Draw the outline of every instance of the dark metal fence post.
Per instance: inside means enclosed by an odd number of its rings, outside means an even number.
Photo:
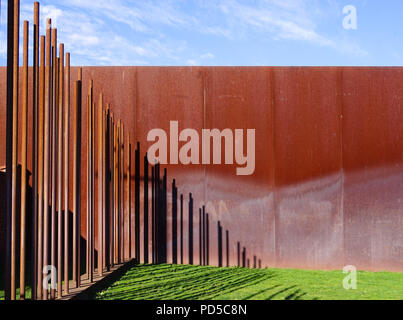
[[[22,100],[22,119],[21,164],[21,194],[20,217],[20,299],[25,301],[26,287],[25,275],[26,269],[26,228],[27,194],[27,142],[28,120],[28,59],[29,25],[28,21],[24,21],[23,32],[23,77]]]
[[[139,261],[140,263],[140,145],[141,144],[137,143],[137,147],[135,153],[135,257],[138,263]]]
[[[73,228],[73,280],[77,289],[80,286],[81,280],[81,270],[80,266],[81,260],[81,148],[82,126],[82,72],[79,68],[78,79],[74,84],[74,100],[73,111],[74,115],[73,124],[73,198],[74,221]]]
[[[172,185],[172,260],[173,264],[177,264],[178,261],[177,256],[177,205],[177,193],[176,182],[174,178]]]
[[[206,217],[205,206],[203,206],[202,209],[202,265],[206,266]]]
[[[151,202],[152,206],[151,215],[152,218],[151,223],[152,224],[151,228],[152,236],[151,234],[152,242],[152,263],[154,264],[156,263],[155,254],[156,247],[155,232],[155,228],[156,224],[155,219],[155,199],[156,195],[155,190],[155,166],[152,166],[151,171],[152,169],[152,175],[151,182],[152,186],[151,190],[152,190]]]
[[[189,195],[189,240],[188,238],[189,244],[189,264],[192,265],[193,265],[193,200],[191,192]]]
[[[149,168],[148,157],[147,152],[144,158],[144,221],[143,219],[144,225],[144,263],[147,264],[149,263]]]
[[[222,267],[222,228],[219,220],[217,224],[218,226],[218,267]]]
[[[241,265],[241,257],[240,246],[240,242],[237,242],[237,264],[239,268]]]
[[[202,210],[203,209],[199,208],[199,263],[202,267],[203,263],[203,238],[202,234],[203,230],[203,223]]]
[[[183,258],[183,194],[181,194],[180,199],[180,263],[182,264],[184,263]]]
[[[39,100],[39,2],[34,2],[34,14],[33,37],[33,69],[32,67],[33,75],[33,102],[32,115],[33,119],[32,132],[32,167],[33,165],[32,174],[32,179],[33,189],[32,198],[33,202],[32,211],[32,224],[31,269],[31,295],[33,300],[37,300],[37,267],[38,225],[38,150],[38,122]]]
[[[209,214],[206,214],[206,264],[208,267],[209,263]]]
[[[230,264],[229,261],[229,232],[230,231],[226,230],[226,265],[228,268]]]

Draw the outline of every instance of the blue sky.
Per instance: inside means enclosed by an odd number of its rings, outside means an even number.
[[[316,65],[381,66],[386,65],[403,66],[403,18],[403,1],[399,0],[248,0],[154,0],[125,1],[121,0],[41,0],[42,34],[46,16],[51,17],[59,30],[58,39],[65,43],[66,50],[72,53],[72,65],[218,65],[222,66],[289,65]],[[6,65],[6,0],[1,2],[0,65]],[[343,8],[347,5],[355,5],[357,12],[358,30],[344,30],[343,25]],[[21,0],[22,19],[32,20],[32,1]]]

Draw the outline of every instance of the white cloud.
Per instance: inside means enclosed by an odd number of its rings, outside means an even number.
[[[238,1],[226,1],[219,7],[226,18],[227,24],[231,30],[227,30],[227,34],[237,34],[241,28],[243,34],[249,31],[263,33],[267,37],[271,37],[275,39],[288,39],[306,41],[322,45],[331,45],[332,41],[317,33],[315,29],[315,24],[310,16],[311,11],[307,9],[305,1],[288,1],[271,0],[267,1],[256,1],[252,4]]]
[[[195,66],[199,64],[197,60],[193,59],[188,59],[186,62],[187,65],[191,66]]]
[[[53,5],[42,4],[40,8],[41,12],[41,34],[46,34],[45,22],[47,18],[52,18],[52,27],[58,28],[58,41],[64,43],[66,52],[72,52],[72,65],[103,65],[110,64],[117,65],[150,64],[150,59],[161,57],[173,61],[179,61],[177,54],[186,49],[186,43],[182,41],[167,41],[151,28],[151,23],[158,23],[171,25],[184,23],[184,20],[177,16],[170,10],[152,3],[139,2],[141,9],[122,1],[105,1],[101,0],[93,2],[74,0],[54,1]],[[21,20],[32,20],[33,12],[33,5],[21,3]],[[5,34],[0,31],[0,55],[5,58],[6,50]],[[127,33],[127,29],[117,26],[117,22],[125,24],[134,31]],[[6,9],[2,2],[2,18]],[[141,34],[145,34],[140,40],[135,39]],[[0,22],[5,26],[5,20]]]
[[[100,43],[100,39],[96,36],[92,35],[88,35],[76,33],[74,33],[68,35],[69,41],[77,43],[79,43],[87,45],[96,45]]]
[[[209,52],[207,53],[206,53],[202,55],[201,56],[202,59],[214,59],[215,57],[215,55]]]
[[[61,0],[60,3],[67,6],[88,10],[94,15],[106,17],[116,22],[122,23],[127,25],[134,30],[138,32],[152,32],[151,24],[167,25],[174,26],[186,24],[193,19],[186,14],[176,9],[174,2],[168,1],[137,1],[105,0],[92,1],[72,0]]]
[[[200,27],[203,32],[226,37],[232,39],[249,38],[251,34],[257,34],[263,38],[268,38],[276,40],[289,40],[305,42],[315,45],[327,47],[344,54],[359,56],[364,56],[369,54],[363,49],[353,40],[338,39],[337,37],[332,37],[319,33],[316,21],[327,18],[328,12],[321,10],[323,2],[318,0],[257,0],[252,2],[239,0],[224,0],[222,1],[212,1],[205,5],[206,9],[210,12],[216,11],[222,13],[217,15],[215,24],[209,24],[210,18],[203,22]],[[338,12],[336,4],[331,1],[327,4],[332,8],[333,12]]]
[[[321,0],[256,0],[252,1],[238,0],[195,0],[191,2],[184,0],[140,0],[136,1],[116,0],[99,0],[95,1],[73,0],[61,0],[51,1],[43,0],[44,5],[41,5],[41,33],[45,34],[45,17],[52,17],[53,26],[58,27],[58,40],[65,43],[65,50],[72,53],[72,64],[136,64],[139,60],[145,64],[163,61],[163,64],[199,64],[207,60],[213,63],[216,57],[213,53],[197,48],[193,48],[184,40],[178,39],[177,34],[184,32],[237,41],[248,41],[251,37],[281,41],[298,41],[317,46],[327,47],[344,54],[361,56],[369,54],[355,42],[332,38],[319,32],[316,21],[324,13],[317,7],[323,7]],[[21,18],[32,20],[32,5],[23,3],[21,7]],[[0,49],[0,55],[5,57],[5,46],[3,40]],[[2,2],[2,26],[5,8],[4,2]],[[5,39],[5,34],[0,32],[0,39]]]

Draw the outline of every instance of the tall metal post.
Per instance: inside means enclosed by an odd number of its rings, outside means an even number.
[[[51,52],[51,43],[52,39],[51,30],[51,19],[48,19],[46,29],[46,57],[45,80],[45,108],[44,131],[44,211],[43,215],[44,219],[43,258],[43,268],[47,267],[49,263],[48,254],[49,256],[49,185],[50,179],[49,180],[50,171],[49,173],[50,155],[50,111],[52,98],[51,85],[51,81],[52,77],[51,72],[51,63],[52,59]],[[48,287],[46,286],[43,291],[43,299],[48,300]]]
[[[66,53],[64,77],[65,77],[64,84],[64,143],[64,293],[67,295],[69,292],[69,214],[69,163],[70,157],[69,136],[70,114],[70,53]]]
[[[37,249],[37,279],[36,284],[37,288],[36,295],[36,299],[42,299],[43,290],[42,283],[43,252],[44,206],[44,120],[45,98],[45,36],[41,36],[40,45],[40,57],[39,80],[39,93],[38,126],[38,216]]]
[[[79,69],[78,81],[74,82],[74,97],[73,112],[74,116],[73,123],[73,213],[74,217],[73,230],[73,279],[77,289],[80,285],[81,279],[80,265],[81,229],[81,152],[82,108],[82,70]]]
[[[98,112],[98,124],[97,122],[98,130],[98,275],[101,277],[103,274],[103,212],[104,207],[103,198],[103,144],[103,95],[101,94],[99,99]]]
[[[11,289],[11,284],[12,242],[12,217],[14,204],[13,203],[13,183],[12,185],[13,176],[12,172],[13,166],[14,138],[14,134],[15,130],[13,94],[14,92],[14,18],[15,20],[14,11],[15,6],[18,6],[18,1],[9,0],[8,4],[7,43],[7,105],[6,140],[6,208],[6,236],[5,265],[4,281],[5,297],[6,300],[10,300],[12,296]]]
[[[58,264],[57,273],[57,297],[62,299],[63,291],[62,285],[63,277],[63,242],[62,238],[63,230],[63,222],[62,218],[63,214],[63,188],[62,190],[63,182],[63,119],[64,97],[64,45],[60,43],[59,73],[58,71],[59,79],[58,83],[59,87],[59,93],[58,108],[53,109],[58,111],[57,127],[58,128],[57,137],[57,152],[58,150],[57,159],[57,214],[58,227],[57,236],[57,266]],[[54,114],[54,119],[56,118],[56,114]],[[53,149],[55,153],[55,146],[54,146]],[[54,240],[52,235],[52,237],[52,243]],[[52,219],[54,217],[52,213]]]
[[[22,130],[21,163],[21,186],[20,227],[20,299],[25,301],[25,287],[26,245],[26,220],[27,198],[27,142],[28,120],[28,61],[29,25],[28,21],[24,21],[23,30],[23,79],[22,102]]]

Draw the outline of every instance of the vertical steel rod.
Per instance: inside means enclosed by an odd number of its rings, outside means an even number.
[[[94,280],[95,260],[95,106],[94,91],[94,87],[92,83],[91,96],[91,138],[91,239],[91,264],[92,268],[91,269],[91,282],[95,281]]]
[[[66,53],[65,62],[66,63],[64,75],[65,76],[64,87],[64,101],[65,105],[64,110],[64,202],[65,206],[64,211],[64,293],[67,295],[69,292],[69,214],[69,164],[70,154],[69,141],[70,107],[70,53]]]
[[[113,209],[114,211],[113,202],[113,117],[109,103],[108,105],[107,133],[107,169],[108,185],[107,183],[108,210],[107,214],[108,218],[108,231],[107,229],[108,234],[107,241],[109,253],[108,251],[108,272],[113,264]]]
[[[87,236],[88,250],[88,271],[89,281],[93,283],[93,222],[93,160],[93,81],[91,80],[89,85],[88,108],[88,143],[89,141],[88,150],[88,211],[88,224],[87,228],[88,232]]]
[[[102,171],[102,201],[103,205],[102,214],[102,268],[106,268],[107,253],[106,234],[106,230],[107,226],[106,219],[107,202],[106,191],[107,187],[106,162],[107,164],[106,158],[107,154],[106,147],[106,139],[107,123],[108,111],[106,110],[102,112]]]
[[[189,199],[189,230],[189,240],[188,238],[189,244],[189,264],[192,265],[193,265],[193,200],[192,195],[190,192]]]
[[[155,234],[154,232],[155,238],[155,263],[159,264],[160,262],[160,258],[159,254],[160,248],[159,234],[160,224],[160,193],[160,165],[157,163],[155,166],[155,186],[154,184],[155,190]]]
[[[17,183],[18,149],[18,117],[19,95],[19,29],[20,1],[16,0],[14,2],[14,21],[13,64],[13,127],[12,158],[12,193],[11,238],[11,278],[7,281],[11,281],[11,300],[16,300],[16,241],[17,207]]]
[[[209,263],[209,214],[206,214],[206,232],[205,236],[206,248],[206,264],[208,267]]]
[[[114,129],[115,148],[114,153],[115,153],[114,160],[114,171],[115,169],[114,180],[115,190],[114,195],[115,201],[114,199],[115,204],[114,217],[114,234],[115,236],[114,247],[115,263],[118,263],[118,248],[119,244],[118,221],[119,203],[118,199],[119,183],[118,185],[119,177],[118,171],[119,157],[118,159],[119,154],[118,125],[119,123],[117,118]]]
[[[53,109],[58,111],[57,127],[58,128],[57,137],[57,152],[58,150],[57,159],[57,213],[58,220],[57,227],[57,265],[57,297],[62,299],[63,291],[62,285],[63,279],[62,275],[63,271],[63,245],[62,247],[63,222],[62,218],[63,214],[63,188],[62,190],[63,182],[63,119],[64,97],[64,45],[60,43],[59,53],[60,51],[59,70],[58,74],[59,76],[58,86],[59,84],[59,93],[58,108]],[[54,113],[54,118],[57,116]]]
[[[56,267],[56,244],[58,243],[56,239],[56,209],[57,205],[56,201],[57,193],[57,155],[57,143],[58,145],[57,136],[58,133],[57,128],[58,122],[57,113],[59,101],[58,102],[57,92],[59,91],[58,84],[59,80],[58,75],[59,74],[57,52],[57,29],[52,29],[52,52],[51,91],[50,113],[51,131],[51,164],[51,265]],[[55,298],[55,291],[52,287],[51,292],[51,299]],[[58,274],[60,269],[58,265]]]
[[[38,198],[38,229],[37,240],[38,244],[37,255],[37,299],[42,299],[42,278],[43,256],[43,217],[44,201],[43,197],[44,187],[43,189],[44,181],[44,123],[45,89],[45,37],[41,35],[40,48],[39,88],[39,99],[38,122]]]
[[[218,228],[218,261],[218,267],[222,267],[222,228],[220,224],[220,221],[217,222]]]
[[[28,61],[29,25],[28,21],[24,21],[23,28],[23,77],[22,100],[22,130],[21,163],[21,199],[20,216],[21,214],[20,223],[20,295],[20,299],[25,301],[25,270],[26,240],[26,219],[27,197],[27,141],[28,119]]]
[[[124,182],[125,170],[124,162],[125,162],[124,154],[125,150],[124,147],[125,143],[124,134],[124,126],[122,121],[121,126],[121,166],[120,164],[121,172],[121,225],[121,259],[122,264],[125,260],[125,244],[126,240],[125,233],[125,204],[124,199],[125,191],[124,193],[125,186]]]
[[[128,133],[127,136],[127,140],[126,147],[127,145],[126,154],[126,164],[127,168],[126,187],[126,193],[127,191],[126,200],[127,215],[128,239],[128,257],[130,260],[131,256],[131,203],[131,150],[130,137],[130,133]]]
[[[118,220],[118,249],[117,247],[118,253],[118,263],[122,263],[122,251],[121,249],[123,245],[122,238],[122,211],[124,210],[122,200],[122,180],[121,182],[122,176],[122,170],[124,170],[124,168],[122,168],[122,150],[123,146],[122,141],[122,123],[120,118],[118,121],[118,183]]]
[[[101,277],[103,273],[103,204],[103,143],[103,96],[104,95],[100,94],[98,109],[98,162],[98,275]]]
[[[111,205],[111,200],[110,196],[111,188],[110,160],[111,159],[110,146],[110,109],[108,103],[106,112],[104,140],[105,140],[105,157],[104,178],[106,183],[105,186],[105,239],[105,263],[107,271],[110,271],[111,257],[110,245],[111,245],[110,231],[110,227]]]
[[[241,265],[241,258],[240,254],[241,256],[240,249],[240,242],[237,242],[237,264],[239,268]]]
[[[120,120],[117,121],[116,136],[117,141],[116,150],[116,190],[116,226],[116,244],[115,242],[116,247],[115,252],[116,250],[117,263],[120,263],[120,248],[121,244],[120,239],[121,241],[120,234],[120,212],[121,208],[120,195],[120,144]]]
[[[135,258],[136,258],[139,263],[140,261],[140,207],[140,147],[139,143],[137,143],[137,147],[135,151]]]
[[[12,177],[13,157],[14,127],[13,129],[14,121],[14,102],[13,104],[14,90],[13,86],[14,84],[14,9],[15,5],[14,1],[10,0],[8,4],[7,35],[7,96],[6,147],[6,226],[6,241],[4,282],[5,300],[11,300],[11,261],[12,233],[11,229],[12,223],[12,212],[13,208],[12,195]]]
[[[144,233],[144,263],[147,264],[149,263],[149,170],[148,157],[147,152],[144,158]],[[130,213],[130,218],[131,216],[131,211]],[[130,229],[131,232],[131,226],[129,229]],[[131,153],[131,148],[130,151]]]
[[[80,193],[81,187],[80,183],[81,177],[81,101],[82,93],[81,80],[74,82],[74,89],[73,118],[73,214],[74,218],[73,229],[73,281],[75,283],[76,289],[80,284],[80,246],[81,232],[80,228],[81,224],[80,209],[80,204],[81,200]]]
[[[177,192],[176,181],[174,178],[172,185],[172,262],[173,264],[177,264]]]
[[[167,168],[164,168],[164,173],[162,186],[163,192],[163,220],[162,231],[163,229],[162,235],[162,239],[163,249],[162,253],[163,259],[162,263],[167,263],[167,239],[168,241],[167,234],[167,212],[168,214],[167,206],[168,208],[167,201],[167,183],[168,177],[167,172]],[[137,153],[138,159],[140,156],[140,146],[138,142],[138,155]]]
[[[202,249],[203,263],[202,265],[206,266],[206,219],[205,208],[203,205],[202,210]]]
[[[39,2],[34,2],[34,14],[33,37],[33,92],[33,104],[32,113],[33,117],[32,134],[32,175],[33,195],[32,218],[32,235],[31,258],[31,292],[32,300],[37,300],[37,263],[38,261],[37,256],[38,218],[38,127],[39,81],[39,69],[38,71],[39,62]]]
[[[203,264],[203,260],[202,256],[203,248],[202,241],[203,243],[202,232],[203,226],[202,228],[203,223],[202,212],[201,208],[199,208],[199,263],[202,267]]]
[[[228,268],[230,264],[229,261],[230,257],[229,259],[229,232],[230,231],[226,230],[226,265]]]
[[[90,233],[89,229],[90,225],[89,220],[90,222],[90,110],[89,95],[87,95],[87,102],[86,106],[87,116],[86,132],[87,142],[86,146],[87,174],[87,181],[86,188],[87,186],[86,201],[86,206],[87,204],[86,211],[86,275],[89,280],[89,255],[90,241],[89,239]]]
[[[44,220],[44,229],[43,252],[43,266],[44,268],[48,266],[48,255],[49,229],[49,173],[49,161],[50,155],[49,157],[50,140],[49,142],[50,134],[50,113],[51,101],[52,97],[51,90],[51,42],[52,38],[51,33],[51,19],[48,19],[46,29],[46,59],[45,82],[45,104],[44,135],[44,214],[43,212]],[[43,291],[43,299],[48,300],[48,286],[46,286]]]
[[[110,218],[111,224],[110,228],[111,232],[110,238],[111,240],[111,245],[110,249],[111,253],[111,266],[114,266],[115,262],[115,212],[116,208],[115,195],[115,179],[116,175],[115,168],[115,155],[116,151],[115,130],[114,116],[111,112],[111,119],[110,130],[111,138],[110,136],[111,146],[111,220]]]
[[[183,194],[181,194],[180,199],[180,263],[183,264],[184,264],[183,255],[183,199]]]
[[[151,202],[152,206],[151,211],[151,226],[152,250],[152,263],[155,264],[155,215],[155,168],[156,167],[152,166],[151,171],[151,188],[152,192],[151,197]]]

